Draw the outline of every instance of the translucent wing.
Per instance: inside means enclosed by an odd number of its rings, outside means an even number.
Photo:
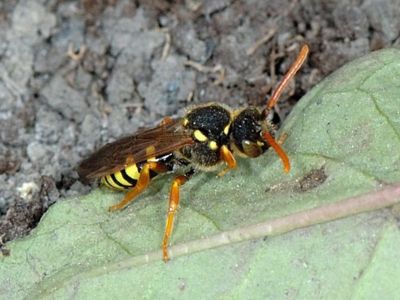
[[[134,135],[122,138],[114,142],[105,145],[94,153],[89,157],[81,162],[78,168],[79,175],[83,180],[96,178],[111,174],[123,169],[132,164],[144,162],[150,157],[161,156],[165,154],[170,153],[186,145],[192,144],[193,140],[190,135],[185,132],[180,125],[180,119],[175,120],[170,120],[165,124],[149,129],[144,129],[139,131]]]

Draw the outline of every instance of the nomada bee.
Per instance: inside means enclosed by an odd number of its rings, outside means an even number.
[[[284,89],[305,61],[309,51],[308,45],[304,45],[294,62],[273,93],[264,109],[251,106],[245,108],[232,110],[224,105],[213,103],[197,106],[189,110],[183,118],[175,119],[167,117],[155,128],[141,130],[132,135],[105,145],[79,164],[78,173],[82,179],[87,180],[99,178],[104,185],[115,190],[127,191],[124,198],[118,203],[110,207],[108,211],[116,211],[124,208],[148,187],[152,179],[163,173],[171,173],[182,174],[175,177],[171,185],[165,230],[162,243],[162,250],[164,262],[168,260],[168,246],[173,227],[174,219],[180,200],[179,193],[180,187],[197,171],[214,171],[223,164],[227,165],[218,175],[223,176],[227,171],[236,167],[236,162],[234,154],[245,157],[254,158],[260,156],[270,147],[274,149],[282,161],[285,173],[290,171],[290,162],[286,154],[274,137],[279,119],[273,109]]]

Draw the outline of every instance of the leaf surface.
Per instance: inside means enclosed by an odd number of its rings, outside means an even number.
[[[11,255],[0,259],[0,295],[8,299],[32,298],[51,299],[127,298],[146,299],[164,298],[227,299],[305,298],[312,299],[377,298],[383,294],[389,299],[398,296],[400,268],[398,209],[385,209],[296,230],[279,236],[249,240],[244,235],[241,243],[227,242],[226,246],[215,248],[211,246],[197,253],[189,248],[187,255],[173,258],[167,265],[159,257],[147,256],[148,262],[137,259],[160,248],[164,227],[170,177],[165,176],[153,184],[143,195],[121,212],[108,213],[107,208],[121,199],[122,195],[100,188],[85,196],[67,199],[52,206],[45,215],[38,226],[28,237],[8,244]],[[370,54],[343,67],[311,90],[295,107],[281,130],[289,134],[284,146],[291,160],[293,170],[288,174],[284,173],[278,157],[271,151],[262,157],[250,160],[239,159],[239,168],[218,179],[214,174],[198,174],[182,188],[180,208],[171,241],[173,245],[206,238],[215,234],[309,209],[378,189],[388,184],[400,182],[400,65],[400,50],[388,49]]]

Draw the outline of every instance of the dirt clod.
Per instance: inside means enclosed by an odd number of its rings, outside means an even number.
[[[318,187],[324,183],[328,177],[328,176],[325,171],[325,167],[320,167],[322,168],[312,170],[300,179],[296,188],[297,192],[306,192]]]

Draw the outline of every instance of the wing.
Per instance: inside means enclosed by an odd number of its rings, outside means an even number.
[[[94,153],[88,158],[82,161],[78,168],[78,173],[82,180],[96,178],[111,174],[121,170],[134,163],[139,163],[144,161],[151,157],[164,155],[194,142],[190,135],[180,129],[180,120],[178,119],[161,125],[154,128],[141,130],[134,135],[122,138],[114,142],[105,145]]]

